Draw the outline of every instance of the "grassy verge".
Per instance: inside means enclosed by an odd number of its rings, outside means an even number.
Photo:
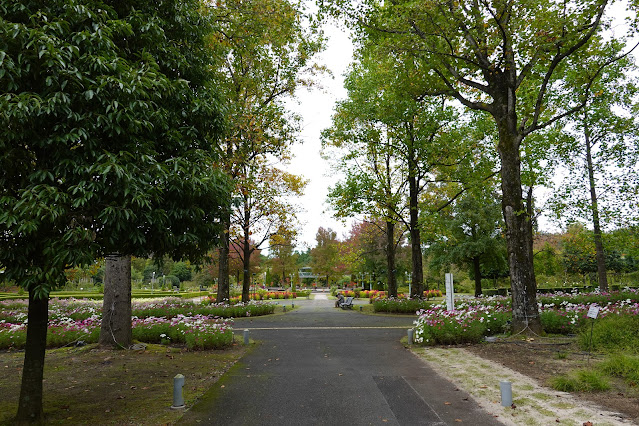
[[[609,389],[611,380],[620,380],[635,389],[639,381],[639,318],[635,316],[610,316],[598,320],[590,327],[584,326],[578,337],[578,344],[583,351],[594,351],[604,359],[588,368],[575,370],[555,377],[550,380],[550,385],[557,390],[568,391],[595,392]]]
[[[172,384],[174,375],[182,374],[186,377],[183,391],[186,407],[192,406],[247,351],[247,347],[235,344],[229,350],[187,351],[180,348],[152,345],[141,351],[118,351],[102,349],[94,345],[78,348],[63,348],[47,351],[44,380],[44,410],[49,424],[132,424],[153,425],[174,423],[183,415],[183,411],[170,409],[173,396]],[[22,351],[0,352],[0,365],[3,375],[0,385],[0,393],[4,396],[0,408],[0,424],[9,425],[17,410],[22,365],[24,355]]]

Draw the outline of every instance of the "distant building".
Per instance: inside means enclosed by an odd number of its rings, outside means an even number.
[[[312,269],[311,267],[303,267],[299,269],[298,274],[300,280],[307,279],[316,279],[320,276],[313,274]]]

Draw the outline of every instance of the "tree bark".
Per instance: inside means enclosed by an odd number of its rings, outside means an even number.
[[[474,276],[475,286],[475,297],[477,297],[481,296],[482,292],[482,285],[481,280],[482,280],[480,264],[480,256],[476,256],[472,258]]]
[[[36,299],[32,290],[29,293],[27,333],[21,387],[18,409],[15,420],[16,424],[39,423],[44,423],[43,400],[43,374],[45,358],[47,330],[48,326],[48,297],[43,299]]]
[[[247,304],[250,300],[250,286],[251,282],[250,267],[250,258],[251,254],[250,239],[250,210],[247,203],[249,202],[245,198],[244,203],[244,212],[243,235],[242,260],[244,275],[243,274],[242,297],[242,301]]]
[[[412,275],[411,298],[423,298],[424,287],[423,274],[423,262],[421,246],[421,239],[419,221],[418,198],[419,192],[417,179],[415,176],[416,170],[414,155],[411,155],[409,162],[409,201],[410,227],[411,253]]]
[[[397,288],[395,256],[395,245],[394,230],[395,224],[390,221],[386,221],[387,246],[386,250],[387,260],[387,264],[388,296],[397,298]]]
[[[592,156],[591,142],[589,135],[588,127],[586,127],[585,134],[586,158],[589,181],[589,188],[590,192],[593,226],[597,268],[599,290],[607,291],[608,287],[607,272],[605,258],[605,253],[603,245],[598,206],[598,201],[597,197]]]
[[[218,282],[218,288],[216,298],[216,303],[227,303],[230,299],[229,267],[230,225],[230,212],[228,212],[223,215],[222,221],[223,229],[220,236],[220,246],[218,250],[219,255]]]
[[[512,298],[512,333],[518,333],[526,330],[539,335],[542,331],[536,298],[536,283],[533,265],[532,236],[532,221],[523,203],[522,195],[519,147],[523,138],[515,133],[516,126],[510,122],[497,120],[499,133],[499,151],[501,163],[502,211],[506,226],[506,237],[511,284]]]
[[[250,270],[250,247],[248,246],[248,242],[245,238],[243,250],[243,257],[242,261],[244,274],[243,274],[242,297],[242,302],[247,303],[250,299],[250,277],[251,279]]]
[[[131,256],[123,256],[115,254],[106,257],[105,275],[104,286],[103,313],[99,341],[99,345],[106,346],[128,348],[132,345],[131,272]]]

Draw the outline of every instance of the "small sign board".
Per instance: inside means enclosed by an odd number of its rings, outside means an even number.
[[[454,311],[454,292],[453,277],[452,273],[446,273],[445,276],[446,295],[447,309],[449,311]]]
[[[600,308],[597,304],[593,304],[591,305],[590,306],[587,315],[587,317],[595,319],[597,318],[600,310]]]

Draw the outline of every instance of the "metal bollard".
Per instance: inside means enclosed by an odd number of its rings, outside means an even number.
[[[286,312],[286,307],[287,306],[283,305],[283,312]]]
[[[413,329],[409,329],[407,330],[408,344],[411,345],[413,344]]]
[[[170,409],[180,409],[185,408],[184,401],[182,393],[182,389],[184,385],[185,379],[182,374],[178,374],[174,377],[173,392],[173,404]]]
[[[511,382],[507,381],[500,381],[501,401],[501,405],[505,407],[512,406],[513,402],[512,399],[512,389]]]
[[[248,329],[244,329],[243,334],[243,339],[244,345],[248,345],[249,343],[249,331]]]
[[[294,303],[292,303],[291,308],[294,309]]]

